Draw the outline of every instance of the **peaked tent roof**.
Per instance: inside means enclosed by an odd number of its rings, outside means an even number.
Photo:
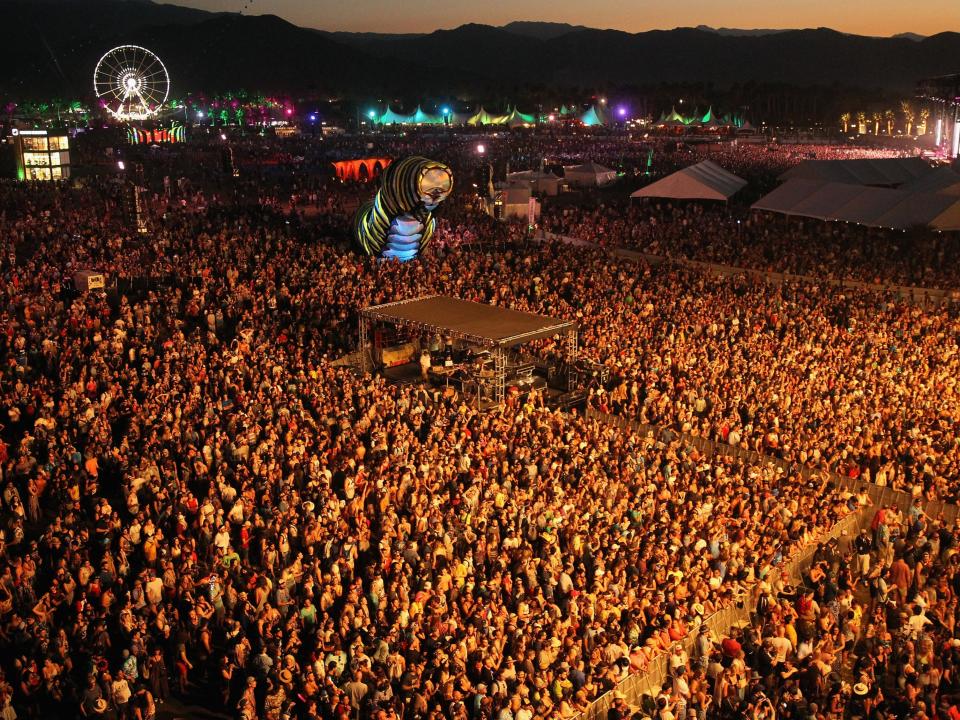
[[[576,184],[605,185],[616,180],[617,176],[616,171],[591,161],[588,161],[580,165],[564,166],[564,172],[565,178]]]
[[[536,121],[534,116],[521,113],[518,109],[513,108],[508,114],[499,119],[503,121],[498,124],[504,124],[510,127],[515,127],[525,125],[530,125],[535,124]]]
[[[398,114],[388,107],[386,111],[375,121],[381,124],[409,124],[411,116]]]
[[[493,124],[496,118],[490,114],[481,106],[477,112],[467,120],[467,125],[479,125],[481,124],[486,125]]]
[[[709,160],[705,160],[697,164],[680,170],[662,179],[632,193],[631,197],[654,197],[678,199],[694,199],[727,200],[746,185],[746,181]]]
[[[942,230],[960,230],[960,197],[928,192],[910,192],[905,190],[802,179],[791,179],[755,203],[751,209],[829,220],[851,222],[867,226],[906,229],[919,224]]]
[[[535,169],[530,170],[526,170],[509,173],[506,177],[508,181],[519,181],[556,180],[560,180],[559,176],[547,171],[542,171]]]
[[[415,124],[443,124],[443,118],[424,112],[419,104],[415,112],[412,116],[412,122]]]
[[[922,177],[932,172],[931,166],[920,157],[906,158],[827,160],[807,160],[792,168],[781,175],[781,180],[800,179],[828,182],[844,183],[867,186],[897,187]]]
[[[565,166],[565,170],[568,171],[590,172],[597,173],[616,172],[591,160],[590,160],[582,164],[571,166]]]
[[[607,124],[606,112],[594,105],[579,116],[580,121],[586,126],[590,127]]]
[[[670,114],[665,117],[661,118],[661,122],[668,124],[677,124],[688,125],[700,119],[696,117],[687,118],[681,115],[677,112],[675,107],[672,107]]]
[[[926,175],[904,183],[899,189],[911,192],[930,192],[960,196],[960,174],[948,167],[938,167]]]

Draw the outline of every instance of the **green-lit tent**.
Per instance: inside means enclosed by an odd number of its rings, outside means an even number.
[[[679,124],[684,125],[689,125],[690,120],[679,114],[673,106],[670,114],[663,118],[662,123],[675,125]]]
[[[537,121],[533,115],[524,114],[514,107],[508,114],[499,118],[497,124],[505,125],[512,128],[527,125],[533,125]]]
[[[430,124],[443,124],[443,118],[441,117],[424,112],[419,105],[412,117],[412,123],[417,125]]]
[[[377,119],[374,121],[380,124],[410,124],[410,116],[397,113],[388,107],[386,111]]]
[[[608,120],[607,120],[605,111],[594,105],[580,116],[580,120],[585,126],[592,127],[607,124]]]
[[[481,106],[477,112],[466,121],[468,125],[474,126],[479,125],[488,125],[493,124],[496,118],[490,114]]]

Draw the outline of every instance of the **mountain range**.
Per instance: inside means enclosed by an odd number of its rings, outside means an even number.
[[[150,1],[86,0],[0,0],[4,21],[0,29],[0,96],[8,100],[82,97],[91,93],[93,67],[102,53],[117,44],[139,44],[154,50],[169,68],[173,95],[243,89],[262,92],[357,97],[468,97],[533,89],[541,94],[569,90],[602,91],[683,83],[704,83],[721,87],[749,83],[870,88],[901,92],[911,90],[919,78],[960,71],[960,33],[946,32],[924,38],[911,35],[881,38],[845,34],[825,28],[775,31],[699,27],[631,33],[555,23],[517,22],[501,27],[474,24],[422,34],[387,34],[331,32],[298,27],[275,16],[214,13]]]

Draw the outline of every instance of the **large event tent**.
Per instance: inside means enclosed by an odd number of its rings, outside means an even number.
[[[508,114],[499,118],[497,124],[505,125],[511,128],[523,126],[527,126],[535,124],[536,120],[534,116],[521,113],[517,108],[509,109]]]
[[[467,125],[490,125],[494,123],[497,117],[490,114],[481,106],[477,112],[467,120]]]
[[[705,160],[692,166],[680,170],[632,193],[631,197],[651,197],[681,199],[727,200],[746,185],[746,181],[709,160]]]
[[[571,166],[564,166],[564,178],[572,185],[580,187],[588,187],[603,186],[615,181],[617,177],[616,171],[591,161],[579,165]]]
[[[532,192],[550,196],[558,195],[561,178],[551,173],[537,170],[528,170],[509,173],[506,177],[508,185],[518,184],[530,187]]]
[[[828,182],[798,178],[788,181],[752,205],[753,209],[830,221],[843,221],[874,227],[905,229],[921,225],[940,230],[960,230],[960,196],[945,193],[923,192],[867,186],[841,182]]]
[[[802,162],[781,175],[781,180],[801,179],[822,182],[844,183],[867,186],[888,187],[898,187],[917,180],[933,172],[933,168],[921,158],[917,157],[904,158],[821,160],[809,160]]]
[[[956,196],[960,196],[960,174],[948,167],[939,167],[921,177],[902,184],[899,189],[911,192],[929,192]]]
[[[605,110],[594,105],[585,112],[580,115],[579,119],[585,126],[592,127],[607,124],[608,121]]]

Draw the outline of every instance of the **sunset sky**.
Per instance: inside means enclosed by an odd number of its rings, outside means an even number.
[[[500,25],[515,20],[536,20],[562,22],[634,32],[703,24],[717,27],[760,28],[799,28],[823,26],[850,33],[885,36],[906,31],[929,35],[948,30],[960,32],[960,0],[845,0],[736,0],[726,3],[709,0],[682,0],[671,2],[639,0],[463,0],[173,0],[174,4],[186,5],[211,10],[278,15],[298,25],[333,30],[389,32],[427,32],[440,28],[451,28],[470,22]]]

